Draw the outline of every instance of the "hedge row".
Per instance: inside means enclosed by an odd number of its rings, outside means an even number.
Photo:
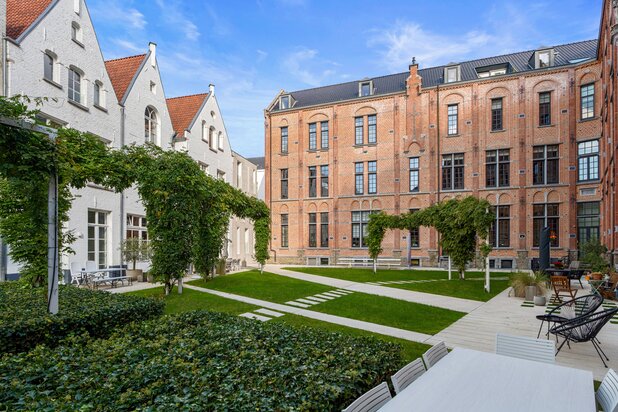
[[[46,288],[24,288],[22,284],[14,282],[0,283],[0,352],[17,353],[27,351],[40,344],[55,346],[63,339],[70,335],[86,333],[93,337],[108,337],[115,328],[123,326],[132,321],[144,320],[159,316],[163,313],[164,303],[153,299],[115,294],[72,287],[59,287],[59,313],[53,316],[47,315]]]
[[[0,361],[0,410],[163,410],[228,410],[232,411],[327,410],[340,410],[362,393],[386,379],[402,365],[399,346],[370,338],[356,338],[309,328],[296,328],[277,323],[265,324],[220,313],[195,311],[134,324],[114,333],[108,340],[90,340],[77,337],[54,349],[39,347],[27,353],[3,357]]]

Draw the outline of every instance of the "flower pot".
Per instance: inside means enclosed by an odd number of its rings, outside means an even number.
[[[128,277],[133,281],[143,281],[143,270],[141,269],[128,269],[126,272],[127,277]]]
[[[592,280],[602,280],[602,274],[599,272],[592,272],[590,276]]]
[[[537,293],[537,287],[535,286],[526,286],[525,289],[525,300],[528,301],[533,301]]]
[[[546,304],[546,296],[534,296],[534,304],[537,306],[545,306]]]

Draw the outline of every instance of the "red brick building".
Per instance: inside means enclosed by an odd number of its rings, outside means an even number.
[[[282,91],[265,111],[266,173],[266,200],[272,211],[272,257],[275,262],[310,264],[335,264],[344,258],[368,256],[365,241],[367,216],[374,211],[397,214],[426,207],[438,201],[471,195],[487,199],[495,207],[496,221],[490,238],[494,248],[489,257],[493,267],[526,269],[537,252],[539,229],[547,224],[553,231],[552,256],[577,255],[578,243],[599,235],[614,205],[601,204],[600,184],[608,159],[600,158],[606,143],[601,143],[602,131],[604,62],[598,60],[598,40],[591,40],[423,69],[413,63],[406,72],[300,91]],[[400,258],[403,265],[436,266],[440,255],[437,232],[427,227],[411,233],[397,230],[388,232],[384,240],[382,257]],[[614,125],[603,123],[613,133]]]

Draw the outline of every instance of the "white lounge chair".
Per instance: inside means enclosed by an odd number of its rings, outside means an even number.
[[[383,382],[361,396],[346,408],[342,412],[374,412],[381,408],[385,404],[393,398],[386,382]]]
[[[600,386],[596,393],[596,399],[604,412],[618,412],[618,374],[613,369],[609,369]]]
[[[83,278],[82,273],[84,266],[78,262],[71,262],[70,267],[71,280],[71,284],[75,284],[79,285],[83,282]]]
[[[394,386],[395,394],[398,394],[423,374],[426,370],[424,365],[422,359],[419,358],[405,366],[392,376],[391,380]]]
[[[496,354],[518,358],[553,364],[555,363],[555,342],[552,340],[538,339],[527,337],[506,335],[498,333],[496,336]]]
[[[435,345],[423,354],[423,359],[427,368],[428,369],[435,365],[438,361],[448,354],[448,351],[444,342],[440,342]]]

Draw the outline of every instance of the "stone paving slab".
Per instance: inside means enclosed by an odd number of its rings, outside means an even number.
[[[254,311],[268,316],[275,317],[279,317],[284,316],[284,313],[282,313],[274,311],[264,308],[261,308]]]
[[[272,319],[271,317],[262,316],[254,313],[248,312],[249,313],[245,313],[238,315],[241,317],[243,317],[258,320],[264,322],[268,321]]]

